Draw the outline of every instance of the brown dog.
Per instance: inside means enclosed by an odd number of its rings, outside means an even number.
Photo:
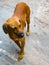
[[[26,34],[29,35],[30,33],[29,27],[30,21],[30,10],[29,6],[25,3],[22,2],[17,4],[15,9],[14,12],[13,16],[6,21],[3,25],[3,29],[6,34],[8,33],[10,38],[15,42],[16,42],[16,43],[19,47],[20,48],[20,52],[18,58],[18,59],[22,59],[24,55],[24,50],[25,42],[24,29],[24,28],[27,22],[27,30]]]

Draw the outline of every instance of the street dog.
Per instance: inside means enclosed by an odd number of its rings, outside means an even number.
[[[30,33],[30,10],[29,6],[25,3],[23,2],[21,2],[17,4],[15,8],[14,13],[12,16],[13,17],[11,17],[7,20],[5,21],[7,22],[4,22],[2,27],[3,27],[4,32],[9,35],[10,38],[17,44],[20,49],[20,52],[18,56],[18,60],[23,58],[24,56],[24,52],[25,42],[24,29],[24,28],[26,25],[27,23],[27,29],[26,33],[28,37]]]

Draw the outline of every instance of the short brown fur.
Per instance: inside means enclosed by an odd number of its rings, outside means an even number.
[[[30,26],[30,9],[28,5],[25,3],[21,2],[17,4],[15,8],[13,16],[6,21],[3,25],[4,32],[8,33],[10,38],[18,45],[20,49],[20,53],[19,54],[18,59],[22,59],[24,55],[24,51],[25,43],[25,36],[21,38],[17,37],[14,33],[12,29],[14,29],[15,32],[20,33],[24,32],[24,28],[27,22],[27,30],[26,34],[29,35],[30,33],[29,24]],[[21,41],[21,45],[20,43]]]

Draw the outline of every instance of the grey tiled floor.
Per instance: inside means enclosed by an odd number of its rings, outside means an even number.
[[[31,21],[30,27],[31,28],[30,32],[30,36],[28,38],[25,34],[26,40],[25,51],[25,55],[23,59],[21,61],[17,61],[18,54],[20,49],[19,49],[15,43],[8,37],[9,36],[5,34],[2,29],[2,25],[4,22],[5,21],[10,17],[12,16],[14,8],[13,9],[14,5],[14,1],[12,0],[11,1],[9,0],[10,1],[4,0],[9,3],[2,2],[4,1],[2,0],[0,2],[0,65],[49,65],[49,35],[44,32],[40,29],[38,28],[40,27],[36,26],[36,23],[35,25],[32,17],[32,13],[31,16],[31,20],[32,22],[33,20],[33,24]],[[9,4],[12,2],[12,5]],[[15,4],[16,2],[16,0],[15,0]],[[24,1],[27,2],[27,0]],[[18,0],[17,1],[18,3]],[[31,4],[30,5],[31,7]]]

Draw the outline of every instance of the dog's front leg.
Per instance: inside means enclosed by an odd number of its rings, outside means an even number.
[[[29,28],[30,24],[28,22],[27,25],[27,33],[26,33],[28,37],[30,34],[30,26]]]
[[[21,49],[21,47],[20,42],[16,40],[17,41],[15,41],[19,48]]]
[[[27,20],[27,32],[26,33],[28,37],[30,34],[30,17],[28,17]]]
[[[25,41],[25,37],[23,37],[21,41],[21,48],[18,58],[18,60],[21,60],[24,56],[24,51]]]

